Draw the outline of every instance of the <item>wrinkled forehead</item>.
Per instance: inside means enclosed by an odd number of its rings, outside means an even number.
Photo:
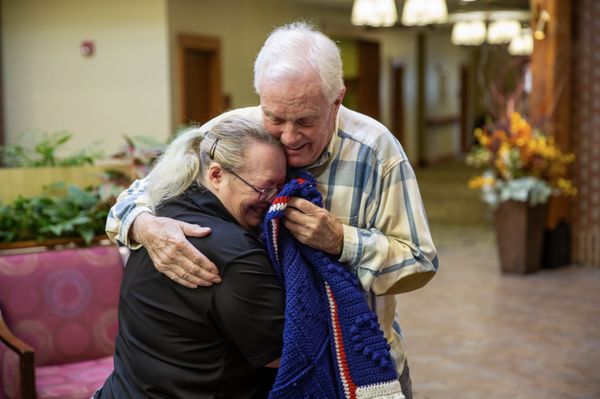
[[[287,119],[293,117],[318,116],[323,110],[325,103],[325,98],[319,85],[315,84],[313,81],[287,81],[280,84],[273,83],[265,86],[262,91],[260,97],[261,108],[264,115],[270,117],[274,116]]]
[[[319,72],[306,60],[299,62],[296,60],[293,62],[286,62],[283,60],[278,60],[267,65],[261,75],[257,76],[260,87],[269,84],[281,84],[282,82],[301,81],[311,80],[321,85]]]
[[[271,74],[263,76],[261,80],[259,96],[261,97],[267,93],[277,91],[282,92],[286,91],[290,88],[297,88],[310,89],[310,92],[315,93],[324,93],[323,85],[318,73],[313,70],[304,70],[300,71],[290,71],[289,73]]]

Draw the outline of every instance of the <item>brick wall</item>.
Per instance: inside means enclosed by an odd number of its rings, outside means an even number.
[[[574,0],[573,5],[573,32],[572,99],[571,103],[572,119],[572,138],[577,159],[574,169],[574,175],[579,193],[575,201],[573,235],[573,260],[577,263],[600,266],[600,50],[600,0]]]

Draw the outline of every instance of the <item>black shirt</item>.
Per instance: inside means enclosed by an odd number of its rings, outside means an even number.
[[[103,398],[266,398],[277,370],[261,367],[281,356],[284,313],[284,293],[274,273],[266,252],[255,235],[243,229],[212,193],[195,184],[175,200],[170,201],[158,210],[159,215],[211,228],[211,234],[204,238],[189,238],[190,242],[218,266],[223,282],[209,287],[189,289],[177,284],[156,270],[145,249],[134,251],[129,258],[121,288],[119,308],[119,328],[115,352],[115,370],[106,382],[98,397]]]

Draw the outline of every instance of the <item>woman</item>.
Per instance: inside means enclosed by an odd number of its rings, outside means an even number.
[[[149,176],[148,195],[160,215],[211,228],[212,233],[206,239],[189,238],[191,242],[216,264],[223,279],[221,284],[195,289],[185,288],[157,271],[144,248],[133,252],[128,261],[121,289],[119,311],[119,326],[114,359],[115,369],[95,398],[265,398],[273,383],[278,360],[281,353],[284,304],[283,291],[275,276],[267,255],[255,233],[266,211],[285,179],[285,156],[279,143],[266,132],[260,123],[241,117],[230,117],[220,122],[205,134],[192,130],[180,136],[170,145]]]

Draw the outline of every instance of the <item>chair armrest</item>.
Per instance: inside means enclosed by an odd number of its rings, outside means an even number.
[[[21,395],[22,399],[35,399],[36,395],[35,386],[34,350],[34,349],[14,335],[6,324],[0,310],[0,341],[4,343],[7,347],[18,355],[19,359],[19,367]]]
[[[24,342],[14,335],[6,324],[2,316],[2,312],[0,310],[0,339],[3,343],[20,357],[28,353],[32,353],[34,352],[33,348]]]

